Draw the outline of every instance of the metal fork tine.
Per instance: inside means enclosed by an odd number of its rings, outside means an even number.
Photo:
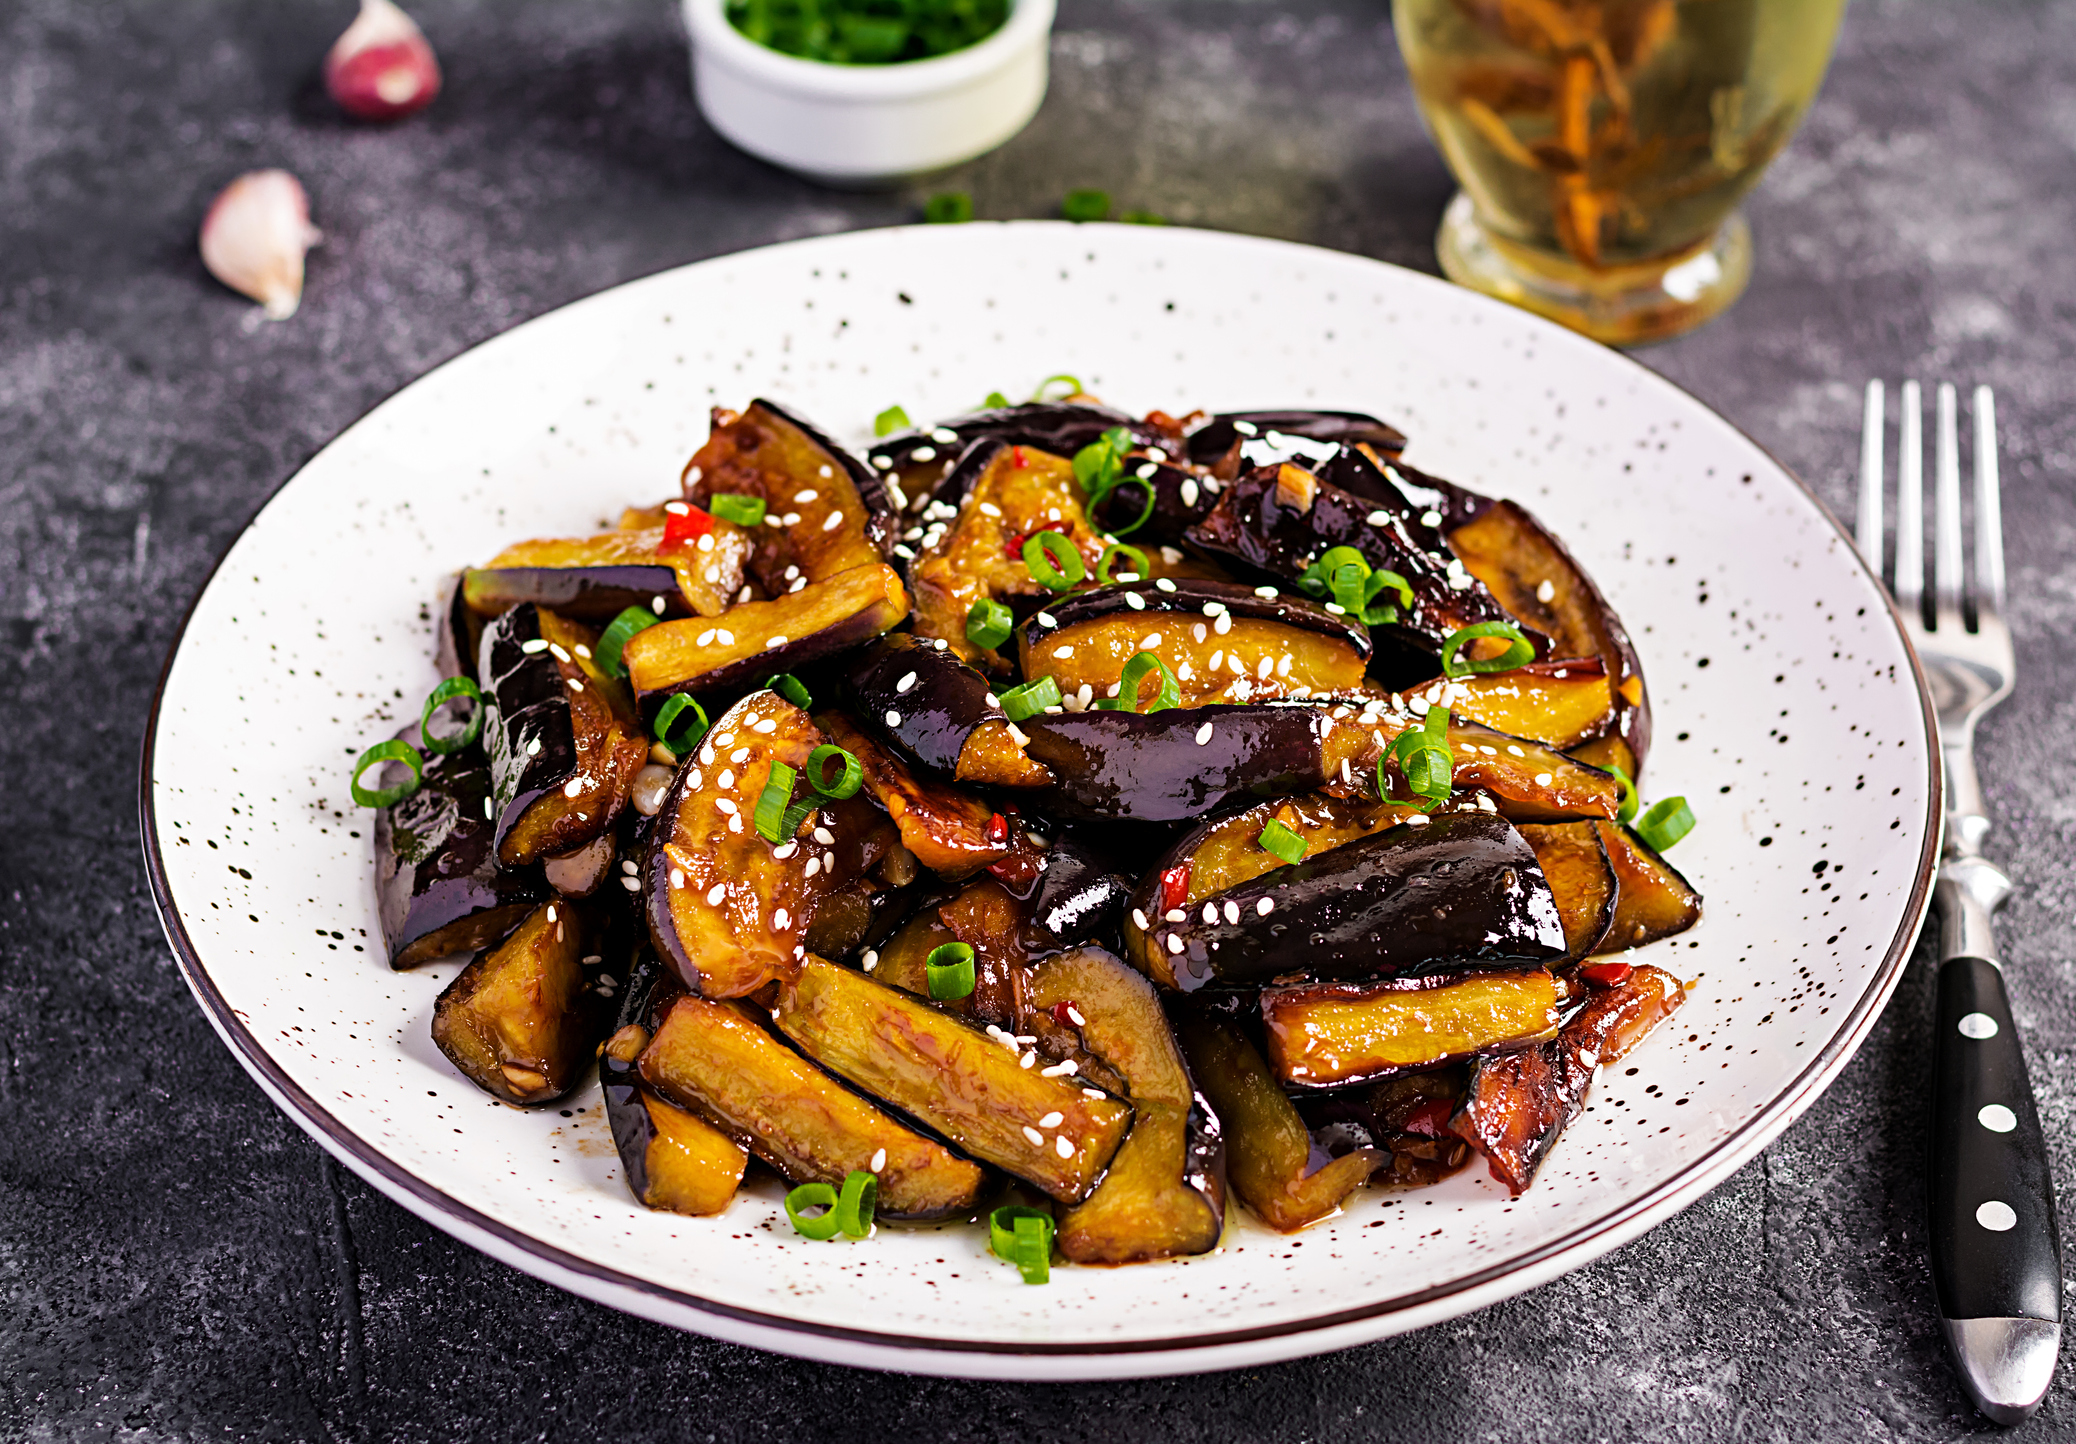
[[[1897,534],[1893,596],[1901,608],[1910,613],[1921,606],[1924,581],[1923,552],[1923,461],[1921,388],[1916,381],[1905,381],[1902,386],[1899,440],[1899,482],[1897,508]]]
[[[1976,546],[1975,553],[1976,606],[1978,614],[1989,611],[2001,614],[2005,601],[2005,580],[2002,538],[2000,487],[1993,390],[1987,385],[1977,385],[1973,394]]]
[[[1950,383],[1940,383],[1936,392],[1935,490],[1934,564],[1937,612],[1960,616],[1964,594],[1962,533],[1957,433],[1956,388]]]
[[[1876,379],[1868,382],[1865,394],[1860,479],[1857,516],[1857,544],[1864,558],[1878,576],[1882,574],[1884,555],[1883,499],[1885,483],[1883,449],[1885,418],[1885,395],[1883,381]]]

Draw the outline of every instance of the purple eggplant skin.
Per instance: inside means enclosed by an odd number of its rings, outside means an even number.
[[[469,608],[466,597],[466,572],[455,578],[444,615],[436,629],[435,662],[442,677],[464,677],[476,681],[478,648],[484,620]]]
[[[1431,511],[1438,516],[1437,528],[1443,532],[1451,531],[1474,520],[1495,503],[1495,499],[1423,472],[1394,459],[1391,466],[1391,479],[1396,491],[1424,514]]]
[[[777,403],[765,398],[759,398],[751,404],[763,409],[800,431],[808,440],[825,452],[845,470],[867,511],[866,537],[883,556],[890,559],[898,527],[898,514],[891,496],[878,470],[866,464],[811,423]]]
[[[1248,704],[1166,709],[1149,713],[1099,710],[1032,717],[1018,724],[1029,738],[1025,754],[1052,770],[1056,784],[1033,795],[1035,806],[1061,817],[1174,823],[1193,819],[1235,798],[1287,795],[1316,789],[1326,782],[1325,742],[1332,724],[1327,708],[1308,705]]]
[[[1526,840],[1506,820],[1484,813],[1459,813],[1393,828],[1268,873],[1193,906],[1181,922],[1160,921],[1150,935],[1180,989],[1251,987],[1294,974],[1318,981],[1359,981],[1551,962],[1564,954],[1564,938],[1554,898]]]
[[[1168,438],[1127,413],[1099,405],[1033,402],[965,414],[929,427],[893,435],[873,446],[868,453],[873,468],[880,472],[897,472],[907,483],[922,482],[910,489],[909,510],[922,511],[926,497],[942,497],[943,483],[928,480],[933,475],[948,477],[947,465],[983,439],[1031,447],[1068,458],[1112,428],[1123,427],[1131,434],[1135,445],[1157,445]]]
[[[890,633],[852,655],[844,671],[843,686],[850,713],[862,729],[898,753],[905,760],[943,779],[954,778],[960,753],[972,731],[982,723],[1006,718],[987,678],[947,650],[907,633]],[[886,724],[890,715],[899,719],[895,726]]]
[[[1204,579],[1178,578],[1094,587],[1053,603],[1024,623],[1025,645],[1035,649],[1050,632],[1124,612],[1192,614],[1202,621],[1221,609],[1235,618],[1267,621],[1330,637],[1353,648],[1358,655],[1367,659],[1371,650],[1370,630],[1351,618],[1336,615],[1292,590],[1265,597],[1261,590],[1238,583]]]
[[[1026,919],[1020,938],[1034,957],[1085,944],[1112,930],[1131,893],[1131,881],[1071,831],[1062,831],[1051,839],[1035,877],[1020,887],[1000,872],[994,876],[1023,905]]]
[[[467,606],[478,615],[495,615],[523,602],[531,602],[576,620],[597,625],[607,624],[630,606],[652,611],[659,596],[665,607],[658,615],[667,620],[695,615],[683,595],[677,574],[669,566],[636,565],[471,569],[463,578]]]
[[[494,946],[551,894],[534,869],[506,869],[496,862],[494,827],[483,815],[491,790],[491,771],[481,752],[472,747],[459,752],[427,756],[420,788],[402,800],[377,812],[374,825],[378,910],[391,967],[404,970],[436,958]],[[406,729],[407,740],[416,736],[416,726]]]
[[[536,800],[561,787],[578,771],[578,756],[569,705],[558,664],[545,647],[527,652],[525,644],[542,640],[538,608],[525,602],[486,624],[479,649],[478,677],[488,703],[481,743],[489,759],[497,845]]]
[[[1180,545],[1186,532],[1210,511],[1224,482],[1184,467],[1134,456],[1125,463],[1127,480],[1108,493],[1091,518],[1099,528],[1137,546]],[[1155,502],[1149,513],[1146,508],[1146,493],[1151,490]]]
[[[1511,620],[1483,584],[1470,577],[1444,543],[1438,552],[1415,547],[1400,520],[1372,501],[1321,482],[1313,490],[1311,504],[1302,510],[1282,499],[1276,468],[1256,468],[1227,487],[1211,513],[1189,531],[1188,543],[1218,557],[1235,559],[1259,572],[1293,583],[1329,547],[1352,546],[1374,566],[1392,570],[1407,580],[1414,600],[1400,620],[1382,631],[1431,654],[1456,630],[1478,622]],[[1548,654],[1548,639],[1524,630],[1540,658]]]
[[[1387,456],[1396,457],[1407,445],[1404,434],[1375,417],[1359,412],[1297,410],[1269,410],[1217,414],[1187,435],[1188,461],[1209,468],[1228,455],[1237,442],[1248,465],[1318,454],[1334,445],[1368,444]],[[1322,444],[1311,447],[1294,447],[1286,443],[1279,445],[1276,436]]]

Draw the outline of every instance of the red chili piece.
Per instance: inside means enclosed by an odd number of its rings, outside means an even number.
[[[1609,988],[1621,985],[1628,980],[1634,970],[1633,965],[1626,962],[1607,962],[1582,966],[1579,970],[1580,976],[1595,987]]]
[[[714,519],[708,512],[686,503],[683,511],[666,511],[662,546],[668,548],[686,545],[714,531]]]
[[[1161,909],[1163,913],[1181,908],[1187,903],[1190,878],[1190,864],[1184,863],[1163,871],[1161,875]]]
[[[1010,833],[1008,818],[998,812],[992,815],[986,829],[986,840],[990,846],[1002,846],[1008,844]]]
[[[1401,1126],[1401,1132],[1435,1139],[1448,1136],[1447,1124],[1454,1111],[1454,1105],[1446,1099],[1427,1099],[1415,1106],[1408,1114]]]
[[[1022,446],[1018,445],[1012,447],[1011,459],[1013,467],[1020,469],[1024,468],[1029,464]]]
[[[1005,556],[1009,561],[1023,561],[1022,549],[1029,533],[1013,535],[1006,543],[1004,549]]]
[[[1055,1022],[1063,1026],[1077,1026],[1074,1015],[1078,1010],[1073,1000],[1064,1000],[1054,1005],[1052,1012]]]

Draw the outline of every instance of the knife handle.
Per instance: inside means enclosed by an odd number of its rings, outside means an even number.
[[[1981,958],[1958,956],[1944,961],[1938,973],[1930,1185],[1930,1257],[1941,1315],[1948,1320],[2025,1318],[2060,1323],[2062,1287],[2060,1246],[2045,1144],[2019,1040],[1998,966]]]

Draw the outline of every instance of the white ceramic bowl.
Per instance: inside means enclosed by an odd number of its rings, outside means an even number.
[[[1004,26],[974,46],[937,58],[891,65],[847,66],[804,60],[766,48],[737,31],[724,15],[724,0],[684,0],[683,9],[692,45],[693,86],[702,113],[727,140],[753,155],[829,185],[865,188],[888,186],[971,160],[1014,137],[1036,112],[1047,87],[1049,35],[1055,12],[1055,0],[1015,0]]]

